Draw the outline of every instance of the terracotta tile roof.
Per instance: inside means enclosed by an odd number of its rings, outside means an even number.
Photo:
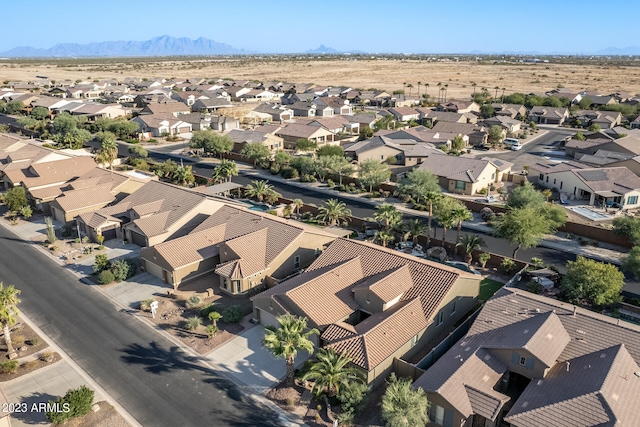
[[[101,205],[103,206],[114,201],[115,197],[111,193],[112,183],[107,183],[92,187],[82,188],[65,192],[53,202],[55,207],[56,205],[66,212],[97,205]]]
[[[311,325],[326,329],[322,337],[339,351],[348,350],[356,364],[370,370],[396,351],[427,326],[435,314],[435,310],[441,303],[460,276],[473,277],[468,274],[452,268],[413,257],[372,244],[344,239],[338,239],[331,244],[305,272],[274,287],[256,296],[253,300],[270,299],[279,303],[289,312],[308,317]],[[351,329],[343,321],[360,308],[353,295],[354,289],[370,288],[387,301],[402,295],[400,300],[382,313],[375,313]]]
[[[437,155],[435,154],[424,159],[418,168],[427,170],[437,176],[453,180],[473,183],[477,182],[478,178],[487,167],[493,167],[490,161],[466,157],[461,157],[449,156],[445,154]]]
[[[66,182],[85,173],[94,168],[98,168],[95,162],[91,157],[73,157],[71,158],[48,162],[38,163],[31,164],[27,169],[19,169],[6,171],[6,175],[14,183],[22,182],[27,189],[52,184]]]
[[[44,201],[47,200],[51,200],[63,194],[63,188],[66,186],[53,186],[40,188],[32,190],[29,192],[34,199],[39,199]]]
[[[269,254],[271,259],[267,259],[267,254],[270,243],[268,239],[268,228],[262,228],[256,231],[225,241],[220,250],[226,257],[229,251],[234,260],[220,266],[216,269],[216,273],[224,277],[237,278],[246,277],[265,270],[276,254],[273,251]],[[300,233],[295,233],[293,238],[297,237]],[[233,261],[234,265],[229,265]]]
[[[78,219],[79,217],[83,223],[92,228],[96,229],[102,226],[108,222],[113,222],[120,223],[121,220],[112,216],[98,213],[96,212],[89,212],[78,215]]]

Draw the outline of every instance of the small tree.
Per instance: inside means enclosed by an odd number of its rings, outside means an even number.
[[[491,254],[487,252],[482,252],[478,257],[478,262],[479,262],[481,267],[484,268],[486,267],[486,263],[488,262],[491,257]]]
[[[19,312],[17,306],[21,302],[18,296],[21,292],[12,285],[4,286],[3,282],[0,282],[0,324],[2,328],[8,356],[11,357],[15,355],[15,351],[12,345],[11,336],[11,327],[16,323]]]
[[[110,263],[107,254],[99,254],[95,256],[94,263],[93,267],[94,273],[99,273],[110,268]]]
[[[451,151],[457,153],[461,152],[465,147],[466,143],[461,135],[457,135],[451,142]]]
[[[351,215],[351,211],[344,202],[342,202],[336,199],[329,199],[325,204],[319,207],[317,218],[321,223],[327,224],[333,226],[342,224],[346,224],[348,219]]]
[[[634,246],[629,253],[623,260],[622,266],[622,270],[633,275],[637,281],[640,277],[640,246]]]
[[[8,190],[7,190],[4,196],[4,201],[8,209],[15,212],[19,211],[23,207],[28,205],[28,202],[25,188],[21,186],[16,186]]]
[[[502,217],[497,218],[493,221],[495,233],[498,237],[503,237],[516,246],[513,252],[512,258],[516,258],[519,249],[537,246],[539,241],[545,234],[554,233],[559,222],[546,216],[538,209],[527,207],[524,208],[511,209],[505,213]]]
[[[232,139],[227,135],[220,134],[210,129],[193,131],[190,148],[201,149],[206,153],[210,153],[216,155],[221,155],[232,150],[234,144]]]
[[[315,151],[317,148],[317,142],[304,138],[302,138],[297,140],[295,147],[297,151],[306,152]]]
[[[503,137],[503,130],[500,126],[496,125],[494,125],[489,128],[488,139],[489,144],[493,147],[498,147],[502,143]]]
[[[240,152],[240,154],[251,159],[255,165],[260,161],[269,158],[270,154],[269,148],[261,142],[252,142],[245,145]]]
[[[207,318],[212,322],[213,326],[216,326],[217,328],[217,321],[221,319],[223,317],[222,316],[219,312],[215,311],[211,311],[213,312],[208,313]]]
[[[148,151],[143,147],[139,145],[135,145],[128,147],[128,151],[131,157],[141,159],[147,158],[148,156]]]
[[[374,186],[378,186],[389,179],[391,174],[387,165],[379,163],[376,159],[369,159],[361,163],[358,172],[358,181],[364,186],[369,188],[369,192],[372,192]]]
[[[58,424],[63,424],[70,419],[88,414],[91,410],[94,398],[94,391],[83,385],[76,389],[72,389],[68,390],[64,397],[59,397],[54,401],[50,401],[51,406],[58,405],[54,406],[61,409],[49,412],[46,412],[46,417],[52,422]]]
[[[324,145],[317,150],[317,156],[319,157],[330,156],[334,156],[343,157],[344,155],[344,150],[342,147],[335,145]]]
[[[416,389],[412,388],[412,381],[407,378],[397,378],[394,372],[392,373],[387,383],[387,388],[383,396],[381,405],[382,417],[387,427],[406,427],[423,426],[428,422],[427,413],[429,406],[426,392],[420,388]]]
[[[472,255],[473,251],[479,250],[481,247],[486,246],[485,241],[479,236],[475,234],[464,234],[458,242],[458,245],[461,246],[464,253],[465,262],[470,265],[473,259]]]
[[[627,237],[630,242],[634,245],[640,245],[640,219],[624,216],[618,216],[613,221],[613,231],[616,235],[621,236]]]
[[[567,262],[567,270],[560,288],[562,297],[567,300],[573,303],[585,303],[594,306],[601,306],[615,303],[621,301],[621,292],[624,285],[624,276],[615,265],[594,260],[578,256],[576,260]]]

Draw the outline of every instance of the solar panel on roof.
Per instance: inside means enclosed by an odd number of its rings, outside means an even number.
[[[498,166],[502,166],[504,163],[502,161],[498,160],[495,160],[492,162]]]
[[[605,172],[606,171],[598,170],[594,170],[590,171],[582,171],[576,172],[586,181],[602,181],[607,180],[607,176]]]

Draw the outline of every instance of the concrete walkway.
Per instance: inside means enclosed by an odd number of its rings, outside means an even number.
[[[64,395],[69,389],[76,388],[88,384],[76,370],[64,359],[51,365],[2,384],[2,388],[8,403],[15,405],[21,410],[25,408],[25,411],[11,413],[11,427],[23,427],[35,425],[49,425],[45,412],[39,405],[46,403]],[[103,396],[96,391],[94,397],[95,402],[104,400]]]
[[[285,377],[286,372],[285,361],[281,359],[277,359],[261,345],[265,330],[263,325],[257,325],[214,350],[206,356],[208,360],[215,364],[231,376],[248,386],[254,393],[263,394]],[[296,365],[300,365],[310,357],[306,352],[300,352],[296,358]]]

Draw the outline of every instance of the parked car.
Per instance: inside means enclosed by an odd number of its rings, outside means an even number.
[[[487,146],[483,144],[480,145],[476,145],[472,147],[477,150],[486,151],[490,150],[490,147]]]

